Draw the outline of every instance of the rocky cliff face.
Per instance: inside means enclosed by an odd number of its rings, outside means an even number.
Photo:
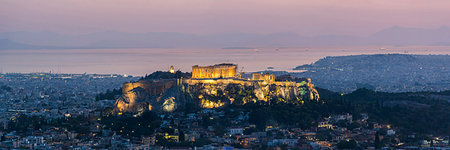
[[[271,103],[291,103],[301,105],[305,100],[319,101],[319,95],[310,80],[298,82],[292,81],[282,81],[271,82],[236,79],[215,79],[203,80],[187,79],[183,80],[179,79],[156,81],[139,81],[135,83],[125,83],[123,89],[123,94],[116,102],[115,112],[139,112],[149,110],[163,111],[170,112],[183,107],[188,102],[197,104],[200,108],[216,108],[231,104],[243,104],[251,102],[263,101]]]
[[[129,111],[134,112],[144,111],[147,109],[151,110],[151,106],[150,109],[148,101],[150,100],[149,94],[141,87],[137,87],[125,92],[124,92],[120,98],[118,98],[115,104],[115,109],[119,112]]]
[[[300,84],[289,82],[280,82],[280,84],[270,83],[266,83],[254,82],[250,85],[235,83],[221,83],[215,84],[207,83],[187,84],[183,86],[195,102],[196,101],[201,107],[208,108],[212,108],[234,103],[235,104],[243,104],[251,102],[263,101],[273,103],[293,103],[300,104],[305,100],[312,100],[317,101],[319,98],[319,96],[313,85],[309,83],[304,83]]]
[[[160,80],[155,80],[147,81],[143,80],[136,82],[124,83],[122,86],[122,96],[116,100],[114,112],[140,112],[154,109],[153,105],[161,101],[162,98],[169,93],[168,90],[175,87],[176,83],[176,79],[164,79]]]

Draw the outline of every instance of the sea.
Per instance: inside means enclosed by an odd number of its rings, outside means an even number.
[[[193,65],[210,65],[222,63],[233,63],[238,65],[238,72],[251,72],[267,70],[294,72],[293,68],[300,65],[312,63],[327,56],[339,56],[369,54],[405,54],[428,55],[450,55],[450,46],[365,46],[363,47],[334,47],[312,48],[290,48],[280,47],[258,48],[229,48],[225,49],[191,48],[150,48],[128,49],[62,49],[8,50],[0,50],[0,73],[19,73],[42,72],[63,73],[116,74],[140,76],[160,70],[167,71],[171,65],[177,70],[185,72],[190,72]]]

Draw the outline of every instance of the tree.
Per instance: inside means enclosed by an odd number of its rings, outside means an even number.
[[[356,122],[352,122],[348,127],[349,130],[353,130],[354,129],[362,127],[360,126],[362,125]]]
[[[248,128],[244,129],[243,134],[245,135],[249,135],[253,133],[253,132],[257,132],[257,129],[252,127],[250,128]]]
[[[338,149],[355,149],[357,146],[356,140],[355,142],[353,139],[348,141],[346,140],[340,141],[337,145]]]
[[[381,147],[381,140],[380,142],[379,132],[376,132],[375,140],[374,145],[375,145],[375,149],[380,149]]]
[[[223,136],[225,133],[225,127],[221,125],[217,125],[219,126],[214,126],[214,132],[216,136]]]
[[[328,130],[321,130],[317,131],[316,136],[317,139],[323,141],[328,141],[332,139],[331,132],[331,131],[327,129]]]
[[[265,111],[261,110],[255,110],[257,111],[252,111],[249,115],[249,122],[255,124],[258,130],[260,130],[260,131],[265,129],[266,124],[267,120],[267,113]]]

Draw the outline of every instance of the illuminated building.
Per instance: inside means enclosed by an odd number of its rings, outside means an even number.
[[[275,80],[275,75],[273,74],[265,73],[267,74],[257,73],[253,73],[252,76],[252,80],[259,80],[269,82],[274,82]]]
[[[192,78],[198,79],[207,78],[232,78],[236,77],[237,74],[236,73],[237,65],[233,64],[216,64],[218,65],[208,66],[200,66],[196,65],[192,67]]]
[[[172,66],[170,66],[169,72],[171,73],[175,73],[174,67]]]
[[[333,125],[331,124],[327,121],[322,121],[318,123],[318,127],[320,128],[324,128],[333,129]]]
[[[166,133],[167,134],[163,137],[168,140],[173,140],[173,142],[179,142],[179,136],[177,135],[170,135]]]
[[[178,133],[179,135],[178,129],[174,129],[174,133],[173,134],[165,133],[164,136],[165,139],[173,142],[179,142],[179,137]]]

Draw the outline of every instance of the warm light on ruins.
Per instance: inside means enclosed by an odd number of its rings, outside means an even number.
[[[233,64],[216,64],[218,65],[210,66],[199,66],[197,65],[192,67],[192,78],[198,78],[196,79],[207,78],[231,78],[236,77],[236,73],[237,65]]]
[[[214,102],[209,100],[202,99],[201,102],[202,109],[203,108],[216,108],[220,107],[224,105],[224,103],[219,100],[218,102]]]
[[[273,101],[285,103],[292,101],[302,104],[304,103],[303,98],[308,98],[318,102],[319,96],[310,79],[301,82],[289,81],[275,81],[275,74],[252,73],[252,79],[240,78],[236,73],[237,65],[231,64],[219,64],[211,66],[193,66],[192,75],[192,79],[172,79],[150,80],[142,80],[135,82],[124,83],[122,89],[123,96],[117,100],[115,111],[119,112],[149,110],[153,111],[161,109],[162,111],[171,112],[176,110],[180,100],[175,100],[176,95],[171,94],[165,95],[168,90],[179,87],[180,91],[185,92],[190,95],[192,99],[197,100],[202,108],[214,108],[221,107],[227,104],[231,104],[240,99],[239,104],[244,104],[249,102],[264,101]],[[228,88],[236,89],[231,94]],[[169,72],[173,71],[173,66],[171,66]],[[144,100],[145,104],[138,102]]]
[[[275,80],[275,75],[273,74],[265,73],[267,74],[257,73],[253,73],[252,76],[252,80],[259,80],[269,82],[274,82]]]

